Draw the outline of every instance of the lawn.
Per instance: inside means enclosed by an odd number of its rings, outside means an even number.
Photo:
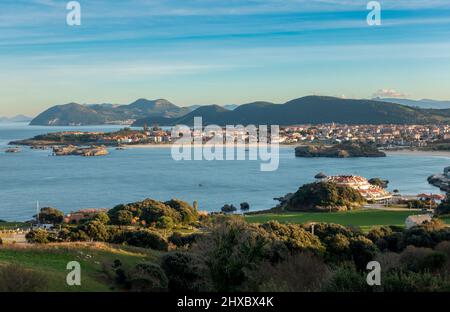
[[[147,249],[119,246],[112,246],[105,244],[98,243],[94,244],[72,243],[68,244],[48,245],[37,245],[17,246],[9,245],[0,247],[0,265],[11,263],[17,263],[29,269],[44,273],[48,278],[48,284],[47,291],[81,291],[85,292],[94,291],[98,291],[103,292],[112,290],[113,283],[107,277],[101,268],[103,264],[111,264],[114,260],[118,259],[126,266],[133,266],[140,262],[149,261],[157,261],[159,256],[157,252]],[[78,261],[81,266],[81,286],[68,286],[66,282],[66,277],[69,272],[66,268],[68,261]]]
[[[324,213],[297,213],[293,212],[289,213],[267,214],[246,215],[245,218],[248,222],[255,223],[262,223],[267,221],[274,220],[284,223],[302,223],[315,222],[334,223],[349,226],[357,226],[363,228],[368,228],[379,225],[394,225],[403,226],[406,218],[412,214],[416,214],[419,212],[397,211],[391,211],[366,209],[346,212]],[[450,219],[446,219],[445,222],[449,223]]]

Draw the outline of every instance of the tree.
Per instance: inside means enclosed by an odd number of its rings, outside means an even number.
[[[265,253],[265,249],[267,241],[262,235],[257,232],[253,226],[247,224],[243,221],[237,220],[229,220],[224,222],[219,223],[212,229],[211,234],[199,240],[195,246],[195,249],[203,260],[207,273],[206,275],[210,282],[214,291],[237,291],[241,290],[244,284],[248,279],[248,273],[257,268],[257,264],[261,261]]]
[[[86,223],[80,226],[80,229],[86,233],[92,241],[106,241],[109,239],[109,235],[108,231],[106,227],[102,222],[95,220]]]
[[[133,221],[133,215],[130,211],[126,210],[119,210],[112,216],[111,220],[113,224],[120,225],[131,225]]]
[[[94,216],[93,220],[95,220],[101,222],[101,223],[106,225],[107,224],[110,222],[110,218],[106,212],[101,211]]]
[[[49,207],[45,207],[40,210],[38,217],[39,222],[41,223],[54,224],[59,224],[63,222],[64,216],[63,212],[62,212],[55,208]]]
[[[237,209],[234,205],[230,205],[226,204],[227,205],[224,205],[221,209],[222,212],[227,213],[231,213],[236,211]]]
[[[250,207],[249,203],[245,202],[244,202],[240,204],[240,208],[242,211],[246,211],[250,210]]]
[[[387,188],[389,183],[389,181],[387,180],[383,180],[377,177],[378,178],[372,178],[367,181],[372,185],[374,185],[383,188]]]
[[[357,269],[364,271],[368,263],[374,259],[377,253],[377,248],[373,242],[363,236],[358,236],[350,241],[350,252],[352,256],[354,262]]]

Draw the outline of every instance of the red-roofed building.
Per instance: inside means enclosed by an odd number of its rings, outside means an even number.
[[[348,175],[342,175],[338,176],[329,176],[324,179],[324,181],[334,183],[340,186],[346,186],[356,190],[367,200],[371,200],[378,201],[384,200],[392,198],[392,194],[387,191],[381,187],[370,184],[366,178],[360,176]]]

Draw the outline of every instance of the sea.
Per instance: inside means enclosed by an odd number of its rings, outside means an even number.
[[[260,162],[251,160],[237,161],[182,161],[173,160],[170,147],[150,148],[129,148],[125,150],[110,149],[110,154],[102,157],[51,156],[51,150],[34,150],[24,147],[20,153],[5,153],[9,141],[29,138],[44,133],[73,130],[90,131],[115,131],[121,126],[52,127],[30,126],[25,123],[0,123],[0,219],[8,221],[23,221],[31,219],[36,211],[37,203],[41,207],[55,207],[67,213],[86,208],[111,208],[119,204],[138,201],[148,198],[165,201],[175,198],[192,203],[197,200],[200,210],[212,212],[217,211],[225,204],[232,204],[239,208],[240,203],[248,202],[252,211],[262,210],[272,208],[279,202],[273,199],[295,191],[303,184],[313,182],[316,174],[321,171],[328,175],[346,174],[360,175],[367,178],[378,177],[389,180],[389,190],[398,189],[402,194],[441,193],[438,189],[427,183],[427,177],[432,174],[442,172],[443,168],[450,165],[450,157],[443,156],[411,155],[390,155],[385,158],[349,158],[345,159],[325,158],[295,158],[293,147],[280,147],[280,161],[278,170],[266,172],[260,171]]]

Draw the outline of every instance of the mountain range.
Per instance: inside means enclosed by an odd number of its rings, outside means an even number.
[[[261,101],[240,105],[231,105],[223,106],[215,105],[180,107],[164,99],[152,100],[140,99],[128,105],[108,104],[96,104],[84,105],[72,103],[52,107],[40,114],[31,121],[31,125],[56,125],[60,126],[71,125],[93,125],[130,123],[134,121],[133,126],[150,125],[156,123],[163,126],[182,124],[192,125],[195,117],[203,117],[203,124],[233,125],[240,124],[276,124],[280,125],[329,123],[366,124],[394,123],[401,124],[448,123],[450,119],[450,109],[438,109],[414,107],[380,100],[359,100],[320,96],[307,96],[279,104]]]
[[[431,109],[446,109],[450,108],[450,101],[443,101],[428,99],[414,100],[410,99],[398,98],[374,98],[373,100],[381,101],[399,104],[415,107]]]
[[[203,106],[181,117],[175,118],[167,118],[149,117],[137,120],[133,126],[156,123],[166,126],[181,124],[192,125],[195,117],[202,117],[203,125],[213,124],[222,125],[252,124],[256,125],[269,124],[284,125],[330,123],[361,124],[384,124],[388,123],[403,124],[446,123],[450,121],[450,110],[424,109],[380,101],[346,99],[322,96],[307,96],[289,101],[283,104],[276,104],[269,102],[257,102],[241,105],[232,111],[216,105]]]

